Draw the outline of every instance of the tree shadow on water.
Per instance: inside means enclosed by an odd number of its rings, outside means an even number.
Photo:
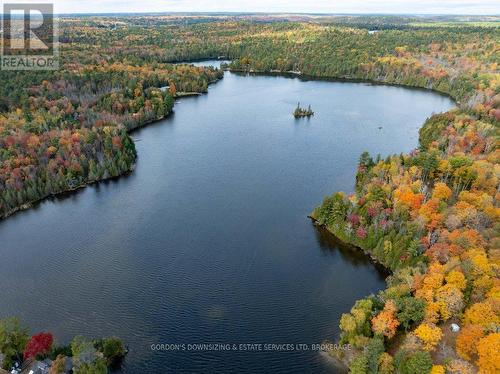
[[[340,254],[343,260],[355,267],[365,267],[371,265],[377,270],[381,278],[385,279],[391,274],[385,267],[375,261],[361,249],[357,247],[344,242],[339,239],[330,232],[324,227],[311,222],[314,227],[317,241],[320,246],[322,253],[327,256],[333,256]]]

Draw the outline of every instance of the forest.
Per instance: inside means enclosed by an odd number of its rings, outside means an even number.
[[[385,290],[360,300],[340,319],[341,343],[351,344],[355,350],[341,359],[349,365],[351,373],[500,373],[500,243],[499,170],[500,78],[500,29],[496,24],[398,18],[305,18],[300,20],[236,17],[192,17],[187,21],[161,16],[103,17],[67,17],[60,19],[61,69],[53,72],[0,72],[0,217],[5,217],[41,199],[131,171],[137,156],[129,131],[166,116],[173,110],[176,95],[188,92],[206,93],[208,86],[223,77],[220,70],[176,63],[211,58],[231,60],[224,68],[235,72],[295,74],[314,78],[359,80],[426,88],[450,95],[457,103],[457,109],[430,117],[420,130],[420,146],[409,154],[375,156],[364,153],[360,158],[354,194],[335,192],[313,211],[312,217],[343,241],[359,247],[392,272]],[[451,331],[452,323],[461,326],[458,334]]]
[[[267,21],[220,17],[206,18],[191,17],[187,24],[174,17],[137,16],[133,17],[69,17],[60,19],[61,70],[49,72],[0,72],[0,216],[4,217],[42,198],[73,189],[98,180],[117,176],[132,169],[136,158],[134,146],[127,132],[142,125],[164,117],[172,110],[175,96],[183,92],[206,92],[209,85],[222,77],[222,71],[171,63],[208,58],[225,58],[233,61],[227,68],[234,71],[274,73],[292,72],[314,77],[356,79],[423,87],[449,94],[468,107],[479,106],[489,102],[496,91],[498,79],[498,43],[500,32],[497,27],[462,26],[459,22],[456,27],[411,27],[415,19],[387,18],[341,18],[325,19],[305,18],[308,22],[291,22],[285,19]],[[375,22],[382,31],[369,33]],[[489,110],[498,114],[498,110],[490,105]]]
[[[125,61],[107,61],[96,55],[93,61],[70,60],[61,71],[48,73],[30,72],[24,73],[0,72],[1,79],[7,83],[1,86],[0,121],[0,217],[5,217],[45,197],[75,189],[92,182],[118,176],[131,170],[136,160],[135,146],[128,133],[136,128],[165,117],[173,110],[175,96],[187,92],[206,92],[209,84],[221,78],[223,72],[209,68],[199,68],[187,65],[147,64],[130,64]]]
[[[386,290],[359,301],[341,320],[342,342],[352,344],[360,354],[350,362],[352,373],[393,372],[414,373],[415,368],[427,368],[419,372],[445,373],[498,373],[499,322],[499,237],[498,176],[499,152],[497,143],[498,123],[459,109],[431,117],[420,131],[420,148],[411,153],[373,159],[367,152],[360,157],[355,193],[348,196],[340,191],[327,198],[312,214],[315,219],[344,241],[355,244],[392,271]],[[458,334],[451,331],[452,323],[462,328]]]

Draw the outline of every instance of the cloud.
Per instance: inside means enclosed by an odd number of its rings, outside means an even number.
[[[84,0],[54,0],[57,13],[92,13],[151,12],[287,12],[310,13],[360,13],[449,14],[473,14],[500,15],[500,0],[481,0],[473,2],[469,0],[420,0],[416,1],[400,0],[317,0],[313,1],[295,0],[279,0],[275,1],[265,0]]]

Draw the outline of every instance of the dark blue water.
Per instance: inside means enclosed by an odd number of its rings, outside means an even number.
[[[352,191],[357,160],[362,151],[385,154],[410,150],[416,146],[418,129],[429,114],[446,110],[454,104],[449,99],[430,92],[356,83],[308,82],[282,77],[247,77],[226,73],[224,80],[212,86],[206,96],[181,99],[171,117],[133,133],[139,154],[136,172],[117,180],[101,183],[65,197],[43,202],[37,208],[18,214],[0,223],[0,316],[17,315],[34,331],[51,330],[63,344],[77,333],[95,337],[113,335],[123,338],[131,350],[122,369],[127,373],[200,373],[219,372],[316,373],[336,371],[315,351],[268,352],[152,351],[151,344],[183,344],[212,343],[312,344],[337,337],[340,314],[349,310],[355,300],[384,287],[384,276],[365,257],[339,245],[328,234],[318,231],[306,216],[326,195],[338,190]],[[297,103],[311,104],[316,113],[312,119],[295,120],[291,114]]]

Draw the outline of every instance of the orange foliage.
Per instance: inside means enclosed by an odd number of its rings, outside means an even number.
[[[424,199],[424,195],[420,193],[415,194],[411,189],[407,188],[399,188],[394,191],[394,195],[395,201],[413,210],[418,210],[420,207]]]
[[[479,358],[477,362],[479,369],[479,374],[487,374],[500,373],[500,333],[493,333],[481,339],[478,344],[477,349]]]
[[[372,320],[372,329],[374,333],[383,335],[389,338],[391,338],[395,335],[397,328],[399,325],[399,321],[396,319],[395,314],[397,310],[395,304],[392,300],[388,300],[385,304],[384,309],[376,316]]]
[[[470,361],[475,359],[477,352],[477,344],[480,339],[484,336],[484,332],[482,327],[478,325],[470,325],[464,327],[460,332],[456,340],[456,350],[459,355],[463,358]]]

